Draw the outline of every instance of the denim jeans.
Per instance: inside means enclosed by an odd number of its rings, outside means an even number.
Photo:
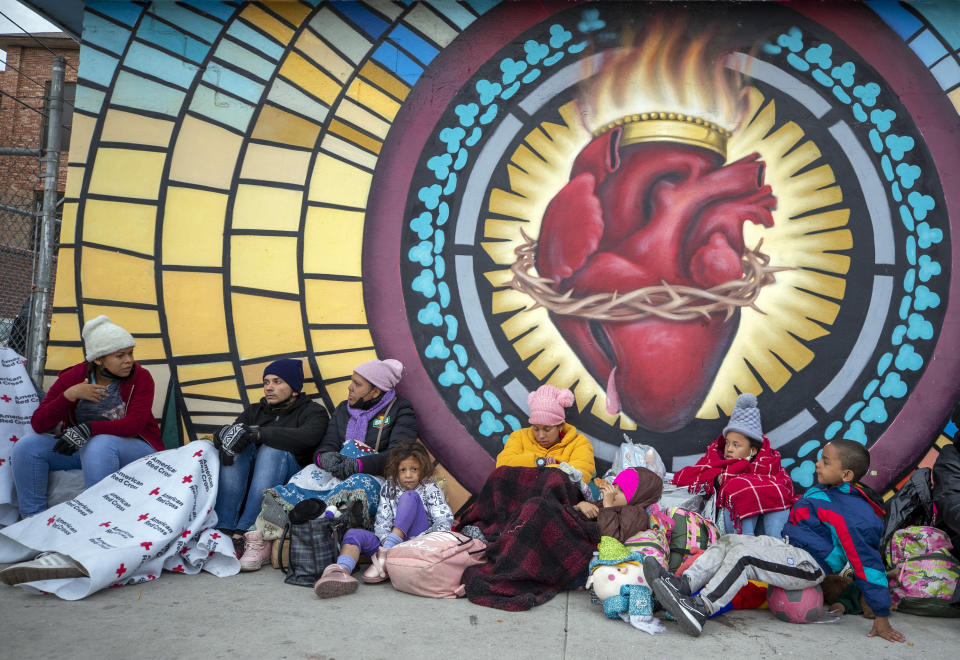
[[[218,519],[218,527],[227,530],[237,529],[246,530],[252,527],[261,509],[263,490],[286,483],[301,468],[291,453],[262,445],[258,447],[252,444],[234,457],[234,464],[227,466],[221,465],[219,475],[219,488],[215,509]]]
[[[38,513],[47,508],[48,472],[78,469],[82,469],[85,489],[90,487],[109,475],[137,459],[154,452],[153,448],[145,441],[139,438],[127,438],[106,434],[93,435],[84,447],[69,457],[52,450],[57,441],[53,435],[32,433],[25,436],[16,443],[12,455],[12,467],[20,514],[24,517]]]
[[[762,534],[776,538],[781,538],[782,530],[789,518],[790,509],[785,510],[765,513],[760,515],[742,519],[741,524],[742,529],[741,534],[754,536]],[[726,533],[735,533],[735,529],[731,518],[728,511],[724,508],[723,512],[726,529]],[[758,531],[758,518],[760,523],[759,532]]]

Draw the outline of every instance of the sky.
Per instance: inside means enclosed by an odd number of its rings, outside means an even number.
[[[0,0],[0,12],[20,26],[15,25],[0,14],[0,34],[20,33],[22,28],[28,32],[59,32],[58,28],[16,0]],[[6,52],[0,49],[0,70],[5,70]]]

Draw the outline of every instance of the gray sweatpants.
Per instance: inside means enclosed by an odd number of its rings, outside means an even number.
[[[773,537],[728,534],[720,537],[717,543],[706,550],[683,574],[689,581],[692,592],[702,588],[700,595],[710,612],[715,612],[731,601],[736,594],[750,579],[761,581],[790,590],[804,589],[819,584],[824,578],[823,570],[808,552]]]

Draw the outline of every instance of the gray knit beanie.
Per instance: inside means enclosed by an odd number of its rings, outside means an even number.
[[[757,406],[757,397],[751,393],[743,393],[738,396],[735,407],[731,414],[728,425],[723,430],[724,437],[730,431],[738,432],[758,443],[762,443],[763,435],[760,412]]]

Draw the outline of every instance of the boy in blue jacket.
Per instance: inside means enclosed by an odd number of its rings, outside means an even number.
[[[789,523],[783,529],[784,541],[767,536],[724,535],[708,549],[678,578],[663,569],[656,560],[643,562],[645,577],[663,607],[673,615],[687,634],[698,636],[707,618],[727,604],[748,580],[758,580],[790,590],[802,589],[818,585],[826,574],[838,573],[849,563],[862,594],[877,616],[868,637],[879,636],[889,641],[903,642],[906,638],[889,624],[891,602],[879,545],[883,531],[882,510],[854,485],[867,471],[870,461],[869,452],[860,444],[847,440],[835,440],[825,446],[816,465],[817,485],[809,489],[792,508]]]

